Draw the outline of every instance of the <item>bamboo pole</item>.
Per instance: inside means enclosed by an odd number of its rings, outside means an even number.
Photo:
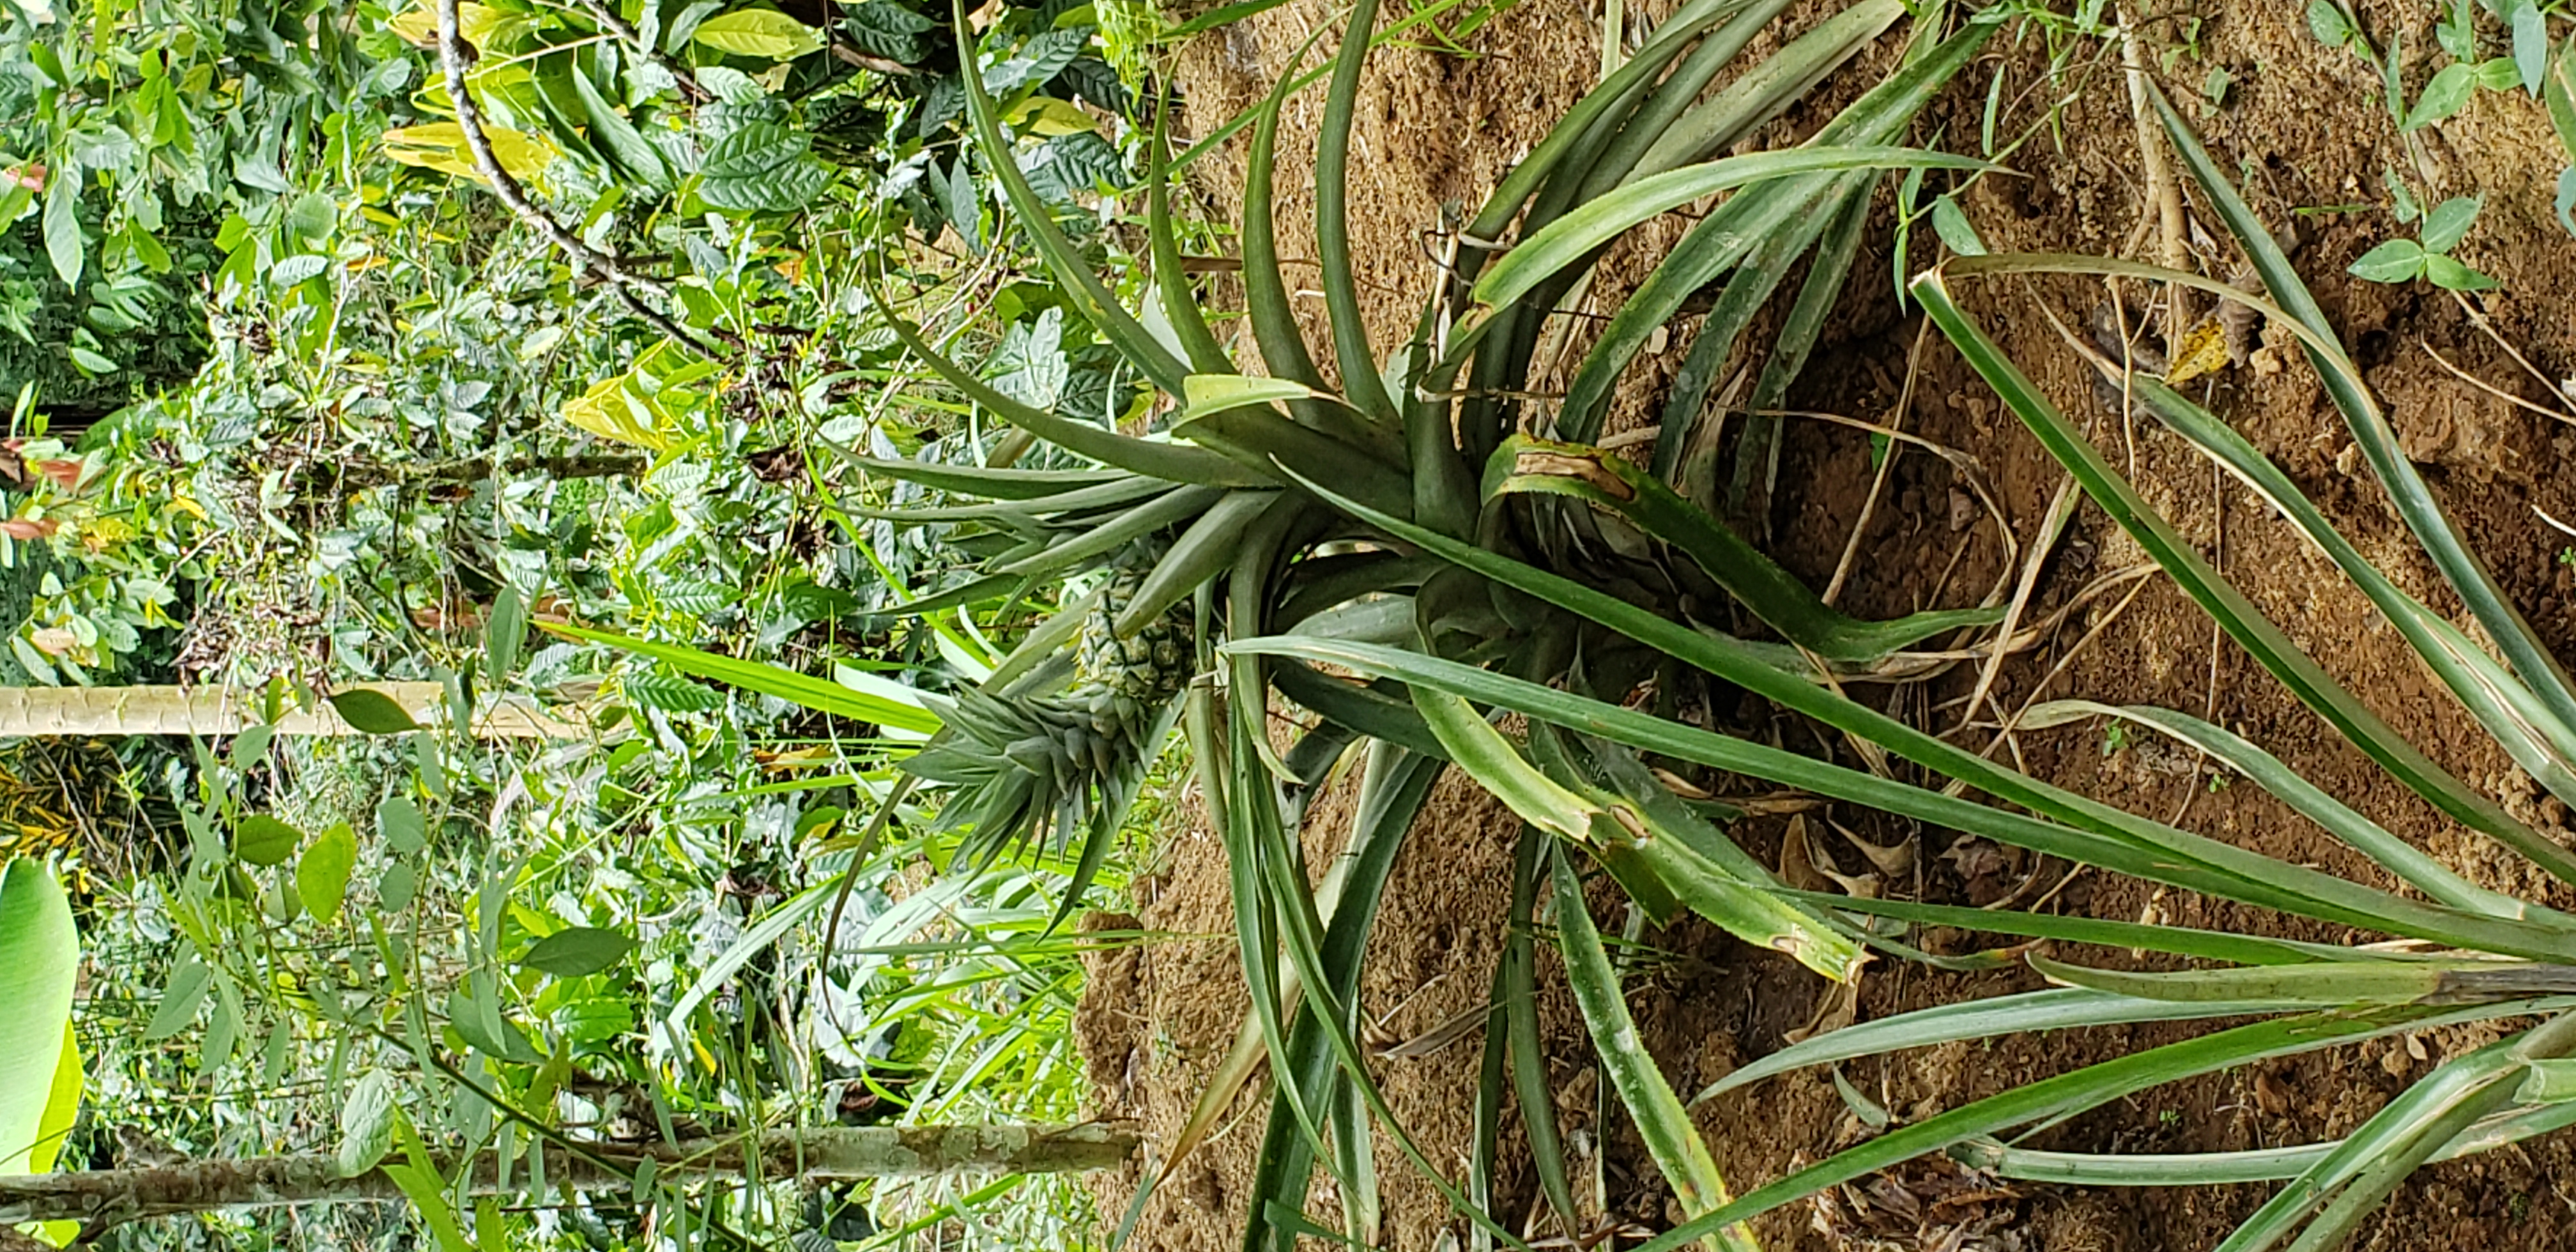
[[[126,686],[122,687],[0,687],[0,738],[75,737],[120,737],[144,735],[234,735],[260,722],[259,702],[237,691],[216,687]],[[579,721],[554,716],[525,698],[507,697],[475,717],[470,730],[482,738],[583,738],[589,733]],[[352,685],[341,690],[370,690],[388,697],[424,726],[446,722],[446,687],[437,682],[387,682]],[[326,703],[313,710],[289,708],[274,725],[278,734],[344,737],[359,734]]]
[[[1078,1125],[986,1125],[826,1128],[764,1138],[748,1153],[744,1138],[687,1141],[677,1145],[583,1144],[587,1160],[552,1144],[542,1149],[545,1187],[592,1191],[629,1189],[633,1167],[651,1159],[660,1178],[741,1177],[749,1164],[768,1178],[822,1180],[978,1173],[1063,1173],[1114,1169],[1133,1153],[1139,1137],[1131,1130],[1099,1124]],[[72,1220],[112,1225],[121,1221],[218,1209],[402,1199],[402,1191],[380,1168],[344,1178],[330,1153],[189,1162],[163,1167],[0,1177],[0,1229],[27,1222]],[[479,1157],[471,1189],[480,1195],[514,1192],[530,1187],[535,1160],[523,1158],[503,1187],[488,1153]],[[452,1178],[455,1161],[439,1162]]]

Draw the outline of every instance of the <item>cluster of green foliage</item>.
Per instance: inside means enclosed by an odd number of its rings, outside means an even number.
[[[783,1179],[682,1182],[638,1170],[627,1193],[522,1215],[469,1196],[414,1148],[515,1161],[533,1142],[785,1133],[877,1107],[922,1120],[1072,1119],[1082,1090],[1068,1029],[1084,949],[1069,914],[1122,881],[1179,743],[1228,861],[1251,1016],[1170,1162],[1184,1158],[1268,1059],[1271,1085],[1245,1246],[1379,1241],[1381,1144],[1455,1203],[1478,1248],[1521,1244],[1495,1211],[1496,1155],[1513,1104],[1555,1220],[1581,1235],[1530,987],[1552,939],[1607,1079],[1686,1217],[1646,1246],[1747,1245],[1744,1220],[1931,1150],[2014,1176],[2132,1184],[2293,1179],[2229,1247],[2330,1245],[2428,1158],[2488,1150],[2576,1121],[2576,920],[2466,881],[2223,729],[2171,711],[2064,702],[2024,710],[2025,728],[2098,718],[2203,750],[2414,888],[2408,896],[2281,862],[2074,795],[1846,696],[2005,652],[2006,594],[1884,622],[1849,617],[1762,554],[1787,401],[1856,262],[1882,181],[1953,255],[1906,291],[2039,441],[2237,643],[2367,755],[2446,814],[2564,880],[2576,860],[2385,727],[2218,575],[1985,335],[1949,292],[1962,277],[2070,271],[2233,289],[2136,264],[1986,255],[1952,190],[2010,152],[1990,116],[1978,158],[1905,147],[1919,115],[2016,20],[2067,46],[2109,34],[2098,2],[2065,14],[1864,0],[1784,32],[1790,0],[1688,0],[1466,214],[1415,333],[1388,355],[1368,339],[1348,217],[1352,125],[1369,50],[1444,13],[1355,7],[1327,69],[1282,82],[1250,115],[1238,310],[1185,264],[1172,156],[1086,6],[620,0],[339,6],[106,0],[38,12],[20,4],[0,34],[0,66],[30,107],[0,210],[36,224],[22,270],[90,302],[18,414],[29,479],[0,530],[1,558],[48,554],[8,653],[33,680],[79,684],[166,667],[233,683],[267,718],[361,678],[431,678],[450,693],[438,726],[342,697],[363,739],[293,742],[262,726],[171,758],[161,785],[180,807],[155,875],[99,892],[94,936],[124,955],[85,1039],[102,1094],[71,1140],[107,1160],[149,1091],[210,1090],[144,1130],[226,1156],[332,1137],[352,1170],[388,1161],[441,1252],[522,1237],[615,1250],[668,1238],[814,1243],[844,1229]],[[1601,875],[1659,925],[1689,914],[1843,982],[1869,958],[1992,967],[2023,949],[1932,955],[1912,926],[2058,942],[2028,964],[2063,986],[1837,1030],[1740,1069],[1706,1099],[1796,1067],[2014,1030],[2181,1019],[2258,1019],[1932,1115],[1737,1197],[1632,1023],[1584,882]],[[2176,112],[2148,93],[2204,204],[2245,252],[2410,527],[2495,652],[2396,587],[2245,440],[2165,385],[2098,361],[2160,421],[2259,491],[2357,585],[2505,752],[2553,794],[2576,803],[2576,695],[2434,502],[2300,278]],[[1359,1037],[1362,960],[1383,889],[1433,780],[1458,768],[1523,822],[1464,1179],[1392,1118]],[[2416,941],[2422,949],[2335,949],[2216,931],[1795,891],[1731,837],[1740,811],[1665,780],[1789,787],[2181,890]],[[2182,1077],[2431,1024],[2539,1019],[2539,1026],[2446,1064],[2338,1144],[2147,1162],[2030,1152],[2001,1138]],[[1644,221],[1723,196],[1597,327],[1560,398],[1534,395],[1549,319],[1612,244]],[[874,1194],[912,1224],[996,1246],[1068,1243],[1086,1220],[1073,1187],[995,1204],[1007,1181]],[[1329,345],[1308,343],[1280,254],[1277,173],[1284,101],[1325,81],[1312,202]],[[1702,714],[1748,693],[1913,768],[1902,777],[1799,756]],[[1723,157],[1900,28],[1905,54],[1796,149]],[[1600,444],[1648,342],[1679,332],[1688,353],[1635,462]],[[2476,286],[2456,248],[2478,206],[2449,202],[2363,276]],[[1298,837],[1311,797],[1346,767],[1362,778],[1339,858],[1317,876]],[[2450,90],[2491,75],[2462,2],[2435,83],[2397,123],[2436,126]],[[135,388],[72,441],[42,425],[64,368]],[[2545,4],[2509,5],[2516,83],[2556,90]],[[532,705],[578,726],[553,743],[476,738],[475,728]],[[194,366],[184,381],[116,347],[171,317],[209,329],[159,344]],[[2320,5],[2317,34],[2377,58],[2341,5]],[[2158,954],[2160,973],[2073,960],[2087,946]],[[1709,401],[1739,365],[1754,381],[1742,421]],[[1343,1211],[1307,1212],[1319,1168]]]
[[[989,173],[959,135],[967,67],[1038,137],[1016,161],[1107,263],[1136,103],[1084,6],[999,6],[981,32],[994,57],[962,59],[945,17],[883,2],[804,11],[755,3],[461,4],[473,94],[508,170],[587,241],[655,284],[673,340],[477,185],[436,49],[435,5],[100,2],[12,8],[0,25],[14,275],[29,369],[9,377],[28,482],[8,494],[12,683],[86,685],[177,676],[232,686],[271,711],[371,678],[444,680],[464,715],[432,730],[373,721],[382,738],[304,741],[260,731],[159,757],[136,785],[177,799],[182,819],[83,899],[103,961],[79,1019],[95,1092],[64,1159],[98,1166],[155,1159],[138,1142],[208,1158],[331,1145],[335,1111],[364,1104],[361,1144],[392,1127],[465,1160],[548,1136],[770,1133],[845,1119],[1074,1122],[1081,1090],[1070,1025],[1088,944],[1051,926],[1074,867],[1045,859],[930,879],[960,854],[889,764],[939,723],[917,693],[968,687],[989,673],[1017,614],[897,612],[943,574],[932,539],[884,519],[919,493],[855,473],[843,454],[977,461],[999,434],[970,406],[924,394],[882,311],[892,298],[1015,395],[1107,411],[1118,366],[1000,230]],[[674,1226],[786,1239],[823,1219],[789,1178],[725,1188],[641,1179],[631,1198],[479,1222],[470,1202],[445,1205],[480,1236],[639,1247]],[[1070,1246],[1091,1223],[1078,1184],[944,1179],[856,1197],[877,1215],[981,1246]],[[821,719],[756,686],[694,682],[707,657],[812,671],[855,703]],[[588,738],[543,746],[476,736],[476,716],[514,701],[566,709]],[[290,1216],[209,1217],[146,1243],[283,1239]],[[606,625],[641,652],[604,651],[536,627]],[[378,1219],[325,1219],[361,1242],[399,1237]],[[1082,872],[1114,889],[1125,854]]]

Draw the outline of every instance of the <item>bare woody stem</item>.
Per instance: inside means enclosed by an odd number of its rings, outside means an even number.
[[[532,202],[519,182],[504,168],[493,149],[468,83],[467,70],[472,51],[462,36],[459,0],[437,0],[439,55],[459,131],[479,173],[507,208],[535,229],[579,267],[612,285],[629,309],[668,336],[712,360],[719,357],[709,344],[642,299],[639,291],[667,303],[670,294],[658,283],[623,270],[614,256],[593,247]]]
[[[754,1169],[764,1178],[814,1180],[982,1173],[1062,1173],[1114,1169],[1128,1159],[1139,1141],[1136,1133],[1104,1124],[826,1128],[765,1139],[748,1153],[743,1139],[687,1141],[676,1146],[584,1144],[586,1160],[549,1145],[542,1148],[542,1183],[546,1189],[624,1190],[632,1186],[633,1167],[649,1159],[662,1179],[737,1178]],[[400,1188],[381,1169],[343,1178],[329,1153],[197,1162],[154,1168],[0,1177],[0,1231],[24,1222],[78,1220],[100,1229],[123,1221],[224,1208],[402,1199]],[[515,1193],[531,1187],[539,1149],[531,1147],[503,1187],[488,1153],[478,1158],[471,1190],[479,1194]],[[453,1178],[453,1160],[442,1171]]]

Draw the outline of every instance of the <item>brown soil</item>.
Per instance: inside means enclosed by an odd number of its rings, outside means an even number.
[[[2197,48],[2160,76],[2269,222],[2298,224],[2300,264],[2451,513],[2555,652],[2576,653],[2576,572],[2554,558],[2566,541],[2532,515],[2576,518],[2575,432],[2457,381],[2429,353],[2534,402],[2543,391],[2442,292],[2348,280],[2342,267],[2400,227],[2385,209],[2299,214],[2297,209],[2384,202],[2382,168],[2416,169],[2359,62],[2310,38],[2296,4],[2235,2],[2202,8]],[[2141,489],[2300,643],[2436,759],[2562,836],[2567,814],[2512,769],[2324,560],[2180,443],[2142,420],[2129,438],[2036,305],[2080,326],[2102,289],[2055,279],[1963,291],[2012,356],[2133,470]],[[1445,200],[1473,204],[1595,78],[1601,14],[1578,0],[1523,0],[1472,39],[1473,58],[1401,49],[1374,58],[1359,112],[1352,219],[1381,349],[1407,330],[1436,274],[1425,248]],[[2005,666],[1997,700],[2014,708],[2065,662],[2046,694],[2204,711],[2481,882],[2569,908],[2573,894],[2449,823],[2378,772],[2231,646],[2168,583],[2157,579],[2097,637],[2066,657],[2112,602],[2079,612],[2051,645]],[[2067,94],[2056,125],[2011,157],[2028,178],[1983,180],[1963,203],[1991,248],[2153,258],[2133,117],[2114,60],[2087,44],[2056,86],[2037,34],[2001,39],[1926,120],[1956,140],[1979,133],[1991,75],[2003,76],[2001,134],[2019,134]],[[1384,1039],[1407,1040],[1484,1003],[1500,938],[1515,823],[1452,776],[1407,845],[1370,948],[1364,1000]],[[1910,410],[1895,411],[1920,326],[1892,298],[1890,203],[1795,404],[1905,427],[1976,456],[2017,534],[2031,535],[2064,475],[1933,333],[1924,345]],[[2487,208],[2460,257],[2503,281],[2486,301],[2497,330],[2554,379],[2576,371],[2576,247],[2551,217],[2552,181],[2563,162],[2540,107],[2519,94],[2483,93],[2457,118],[2419,133],[2437,195],[2483,195]],[[2152,1092],[2050,1131],[2042,1146],[2125,1151],[2234,1150],[2342,1135],[2413,1078],[2497,1032],[2465,1028],[2376,1043]],[[1246,1004],[1231,940],[1174,940],[1104,958],[1089,989],[1082,1038],[1102,1116],[1131,1118],[1166,1143],[1233,1038]],[[2015,1195],[1943,1207],[1932,1225],[1796,1205],[1757,1226],[1775,1249],[1941,1246],[2040,1249],[2206,1249],[2263,1199],[2262,1187],[2150,1192],[2023,1187]],[[1674,957],[1631,979],[1629,1001],[1676,1089],[1689,1093],[1817,1018],[1829,989],[1799,968],[1691,921],[1646,938]],[[2218,377],[2215,402],[2403,586],[2447,613],[2458,607],[2395,516],[2288,337],[2274,328],[2251,363]],[[2189,759],[2142,747],[2106,755],[2098,727],[2020,734],[2015,752],[2034,774],[2241,845],[2387,886],[2386,877],[2247,785],[2212,793]],[[2419,1173],[2355,1244],[2363,1249],[2576,1247],[2576,1150],[2563,1138]],[[1953,471],[1919,453],[1899,458],[1840,603],[1869,616],[1970,601],[2006,570],[1992,525],[1953,526]],[[1845,1066],[1850,1082],[1903,1120],[2193,1032],[2157,1026],[1955,1045]],[[1861,1133],[1827,1077],[1791,1074],[1698,1107],[1699,1126],[1739,1189],[1771,1180]],[[1822,423],[1795,423],[1772,516],[1780,559],[1819,586],[1834,572],[1872,479],[1865,438]],[[1614,1216],[1662,1227],[1669,1196],[1624,1123],[1595,1147],[1593,1052],[1560,978],[1549,971],[1541,1006],[1578,1182],[1598,1176]],[[1202,133],[1254,102],[1336,5],[1297,0],[1180,49],[1175,78]],[[1137,1237],[1152,1252],[1235,1247],[1264,1104],[1248,1099],[1148,1208]],[[1463,1177],[1480,1035],[1376,1069],[1394,1107],[1435,1160]],[[2065,910],[2347,942],[2350,933],[2087,873],[2058,896]],[[1180,831],[1137,904],[1147,926],[1180,935],[1232,935],[1222,854],[1204,832]],[[1880,965],[1860,992],[1863,1019],[2038,985],[2029,973],[1950,975]],[[1955,836],[1880,826],[1874,836],[1920,835],[1923,897],[1978,902],[2059,867],[1939,854]],[[1432,1249],[1464,1227],[1403,1159],[1381,1150],[1389,1248]],[[2141,553],[2090,508],[2038,590],[2043,609]],[[1279,215],[1286,255],[1312,257],[1305,161],[1322,100],[1310,91],[1288,105]],[[1680,233],[1669,218],[1609,258],[1595,301],[1601,309]],[[1683,333],[1632,374],[1620,421],[1649,412],[1689,343]],[[1502,1211],[1512,1225],[1541,1210],[1516,1126],[1507,1123]],[[1959,675],[1902,697],[1909,716],[1947,730],[1969,680]],[[2405,20],[2405,49],[2433,48],[2427,6],[2378,4],[2363,15],[2380,40]],[[1765,147],[1796,140],[1854,93],[1834,86],[1764,135]],[[1220,220],[1233,219],[1241,146],[1197,180]],[[1339,806],[1322,804],[1306,836],[1318,861],[1340,840]],[[2199,93],[2212,66],[2234,75],[2221,108]],[[1134,1172],[1103,1183],[1104,1211],[1124,1210]],[[1767,855],[1777,824],[1744,823],[1735,834]],[[1892,60],[1892,39],[1841,77],[1851,83]],[[1919,1192],[1940,1185],[1918,1169],[1896,1182]]]

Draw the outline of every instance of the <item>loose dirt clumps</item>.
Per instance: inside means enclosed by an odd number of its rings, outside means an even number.
[[[2535,404],[2551,398],[2451,297],[2425,285],[2367,285],[2342,269],[2400,226],[2381,205],[2387,168],[2487,205],[2458,257],[2502,281],[2483,301],[2495,332],[2553,379],[2576,372],[2576,250],[2549,207],[2560,156],[2540,106],[2519,93],[2481,92],[2459,116],[2401,141],[2362,63],[2312,39],[2295,4],[2231,1],[2140,22],[2170,46],[2193,18],[2195,40],[2157,74],[2266,221],[2297,239],[2299,263],[2451,515],[2557,655],[2576,655],[2576,573],[2534,508],[2576,522],[2576,430],[2468,385],[2435,358]],[[2048,278],[1961,284],[1961,295],[2011,354],[2240,588],[2405,736],[2545,829],[2564,830],[2568,814],[2524,781],[2337,574],[2262,506],[2149,420],[2122,423],[2039,308],[2077,327],[2107,298],[2099,284]],[[1595,79],[1601,14],[1573,0],[1522,0],[1468,40],[1473,56],[1391,47],[1372,58],[1354,136],[1352,222],[1371,330],[1383,351],[1408,331],[1436,277],[1434,238],[1446,203],[1471,207]],[[1995,687],[2004,708],[2044,693],[2179,708],[2233,727],[2355,807],[2488,885],[2570,907],[2576,896],[2442,818],[2378,772],[2239,653],[2166,581],[2151,578],[2123,611],[2115,594],[2075,612],[2051,644],[2006,664]],[[2080,42],[2053,77],[2047,38],[2002,39],[1926,116],[1917,138],[1973,147],[1992,97],[2017,176],[1979,181],[1961,203],[1991,249],[2155,258],[2159,243],[2116,49]],[[1168,1145],[1246,1011],[1220,848],[1203,830],[1178,829],[1138,896],[1141,925],[1176,936],[1098,959],[1085,1003],[1082,1037],[1100,1116],[1132,1119]],[[1925,1164],[1757,1224],[1769,1248],[1925,1247],[2180,1252],[2211,1247],[2267,1193],[2257,1186],[2139,1193],[2028,1186],[1987,1195]],[[1891,423],[1973,456],[2015,532],[2029,537],[2065,477],[1966,367],[1895,300],[1893,199],[1884,191],[1862,260],[1793,406]],[[1381,1046],[1412,1040],[1485,1004],[1502,932],[1515,822],[1453,775],[1409,838],[1370,945],[1363,1002]],[[2038,1146],[2124,1152],[2237,1150],[2343,1135],[2428,1068],[2500,1033],[2474,1027],[2436,1030],[2152,1091],[2048,1131]],[[1826,1015],[1830,990],[1798,967],[1690,921],[1646,938],[1668,955],[1631,976],[1629,999],[1644,1039],[1678,1090],[1690,1093]],[[2278,462],[2399,585],[2449,614],[2459,605],[2419,555],[2288,336],[2271,327],[2209,385],[2211,405]],[[2218,789],[2197,762],[2116,749],[2090,724],[2018,736],[2019,763],[2050,782],[2264,852],[2392,887],[2359,858],[2247,784]],[[2420,1172],[2354,1245],[2363,1249],[2546,1249],[2576,1245],[2576,1153],[2563,1138]],[[1839,603],[1871,617],[1967,601],[2008,571],[1992,525],[1955,523],[1959,473],[1935,457],[1902,453],[1875,505]],[[1844,1066],[1853,1089],[1909,1121],[2014,1085],[2195,1033],[2158,1025],[1956,1044]],[[1781,1076],[1694,1110],[1732,1185],[1755,1187],[1869,1133],[1822,1073]],[[1818,587],[1834,574],[1872,485],[1871,443],[1859,431],[1793,421],[1771,519],[1779,559]],[[1599,1177],[1613,1220],[1666,1225],[1668,1194],[1628,1126],[1594,1126],[1592,1050],[1551,959],[1542,957],[1541,1013],[1579,1191]],[[1267,1097],[1239,1099],[1222,1128],[1147,1205],[1133,1245],[1156,1252],[1211,1252],[1236,1246]],[[1187,129],[1202,135],[1256,101],[1337,5],[1293,1],[1177,50]],[[1377,1063],[1392,1106],[1436,1162],[1463,1178],[1481,1034],[1472,1029],[1442,1050]],[[2349,943],[2351,933],[2086,872],[2058,888],[2062,910]],[[1921,840],[1913,891],[1964,904],[2066,867],[2001,861],[1942,832],[1835,811],[1872,841]],[[1849,1011],[1864,1019],[2038,985],[2030,973],[1943,974],[1878,965]],[[1381,1147],[1387,1248],[1433,1250],[1464,1227],[1400,1155]],[[1315,89],[1291,98],[1283,121],[1282,252],[1312,259],[1310,145],[1323,104]],[[2045,573],[2034,612],[2052,611],[2095,575],[2142,559],[2115,527],[2087,508]],[[1894,59],[1893,37],[1761,137],[1763,147],[1796,142]],[[1605,262],[1593,306],[1606,309],[1680,233],[1670,218],[1643,229]],[[1516,1121],[1505,1121],[1500,1215],[1516,1227],[1542,1209]],[[1650,413],[1689,342],[1686,325],[1629,377],[1619,423]],[[2428,6],[2373,4],[2362,14],[2383,47],[2433,48]],[[1240,143],[1192,171],[1192,185],[1220,221],[1239,212]],[[1974,676],[1962,675],[1895,697],[1917,723],[1949,731]],[[2188,192],[2195,265],[2225,278],[2236,262]],[[1305,831],[1311,862],[1324,864],[1345,834],[1347,809],[1324,802]],[[1102,1181],[1103,1212],[1121,1214],[1139,1179],[1135,1170]],[[1736,827],[1756,854],[1775,854],[1781,818]],[[2217,105],[2202,92],[2213,68],[2230,78]],[[1793,7],[1791,30],[1834,5]]]

